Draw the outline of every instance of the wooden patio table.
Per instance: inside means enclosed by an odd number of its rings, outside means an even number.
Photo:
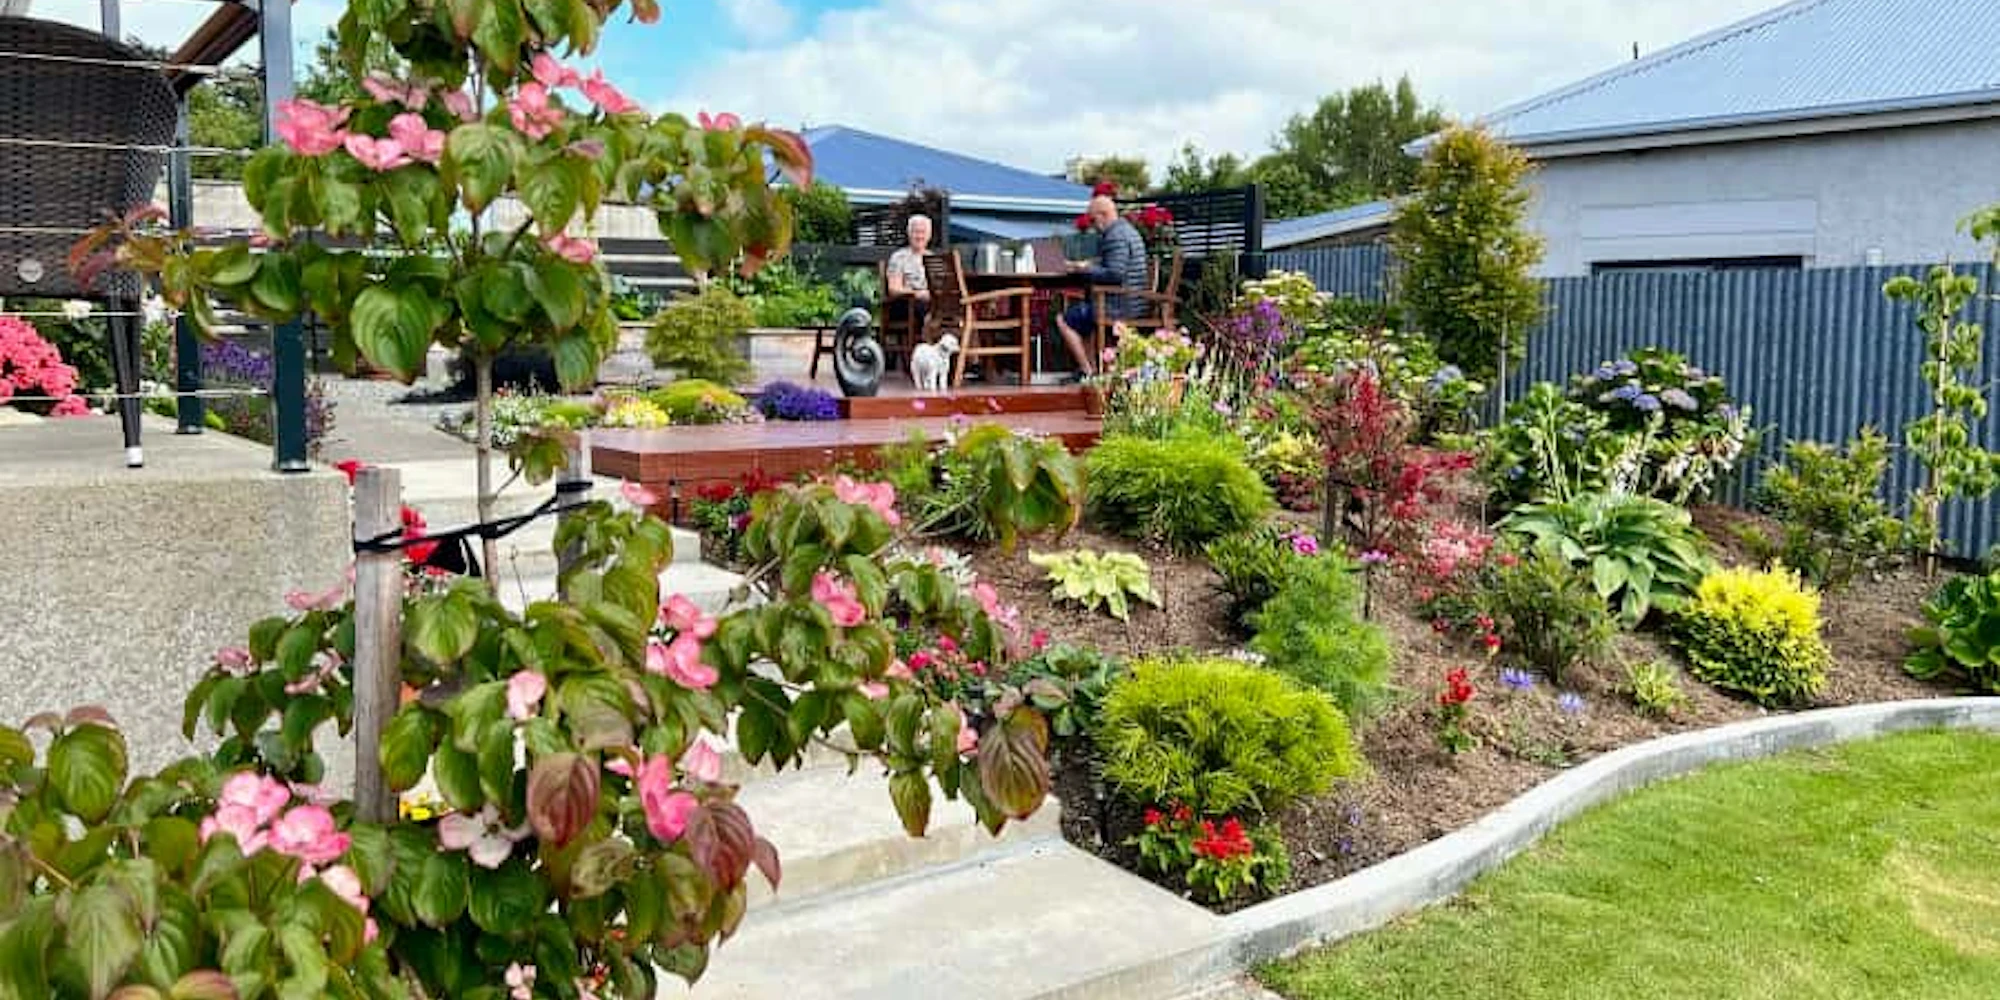
[[[1005,289],[1026,288],[1033,293],[1030,300],[1030,330],[1038,342],[1054,332],[1054,310],[1060,310],[1059,302],[1071,297],[1085,298],[1093,286],[1088,273],[1063,270],[1025,273],[1001,272],[966,272],[965,279],[969,291],[975,294]],[[1074,369],[1066,350],[1058,346],[1051,356],[1061,362],[1057,370],[1068,371]],[[1036,367],[1038,371],[1051,371],[1038,352]]]

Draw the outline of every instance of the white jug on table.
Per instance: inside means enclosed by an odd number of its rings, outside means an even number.
[[[1037,273],[1034,252],[1034,247],[1031,243],[1023,246],[1017,259],[1016,273],[1027,274]]]

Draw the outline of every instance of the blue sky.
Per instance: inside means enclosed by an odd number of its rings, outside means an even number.
[[[655,111],[725,111],[787,127],[844,124],[1044,172],[1058,172],[1070,156],[1141,155],[1159,172],[1184,143],[1256,156],[1286,120],[1331,92],[1408,73],[1422,96],[1456,117],[1473,117],[1629,60],[1634,46],[1650,53],[1776,5],[1780,0],[1426,0],[1389,7],[1373,0],[663,0],[664,16],[656,26],[615,23],[595,57],[613,82]],[[164,44],[179,41],[208,10],[201,0],[126,0],[125,31]],[[299,43],[307,48],[339,15],[345,0],[299,0],[294,8]],[[97,0],[33,0],[33,15],[95,25]]]

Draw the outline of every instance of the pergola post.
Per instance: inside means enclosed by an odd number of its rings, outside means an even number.
[[[295,319],[272,328],[273,361],[274,468],[282,473],[309,470],[306,418],[306,352],[303,323]],[[281,1],[259,4],[259,37],[263,83],[266,143],[276,141],[275,120],[279,103],[291,99],[293,88],[293,59],[290,3]]]
[[[194,322],[183,314],[176,319],[175,346],[177,407],[177,433],[185,435],[202,434],[205,428],[205,402],[197,394],[203,387],[203,372],[201,360],[201,343]],[[190,132],[187,95],[184,91],[177,94],[178,101],[174,151],[168,163],[168,207],[170,224],[177,230],[189,229],[193,225]]]

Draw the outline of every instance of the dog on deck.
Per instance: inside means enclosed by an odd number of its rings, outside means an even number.
[[[918,390],[925,392],[942,392],[947,388],[953,355],[960,349],[956,335],[946,333],[935,343],[920,344],[913,350],[910,363],[911,374]]]

